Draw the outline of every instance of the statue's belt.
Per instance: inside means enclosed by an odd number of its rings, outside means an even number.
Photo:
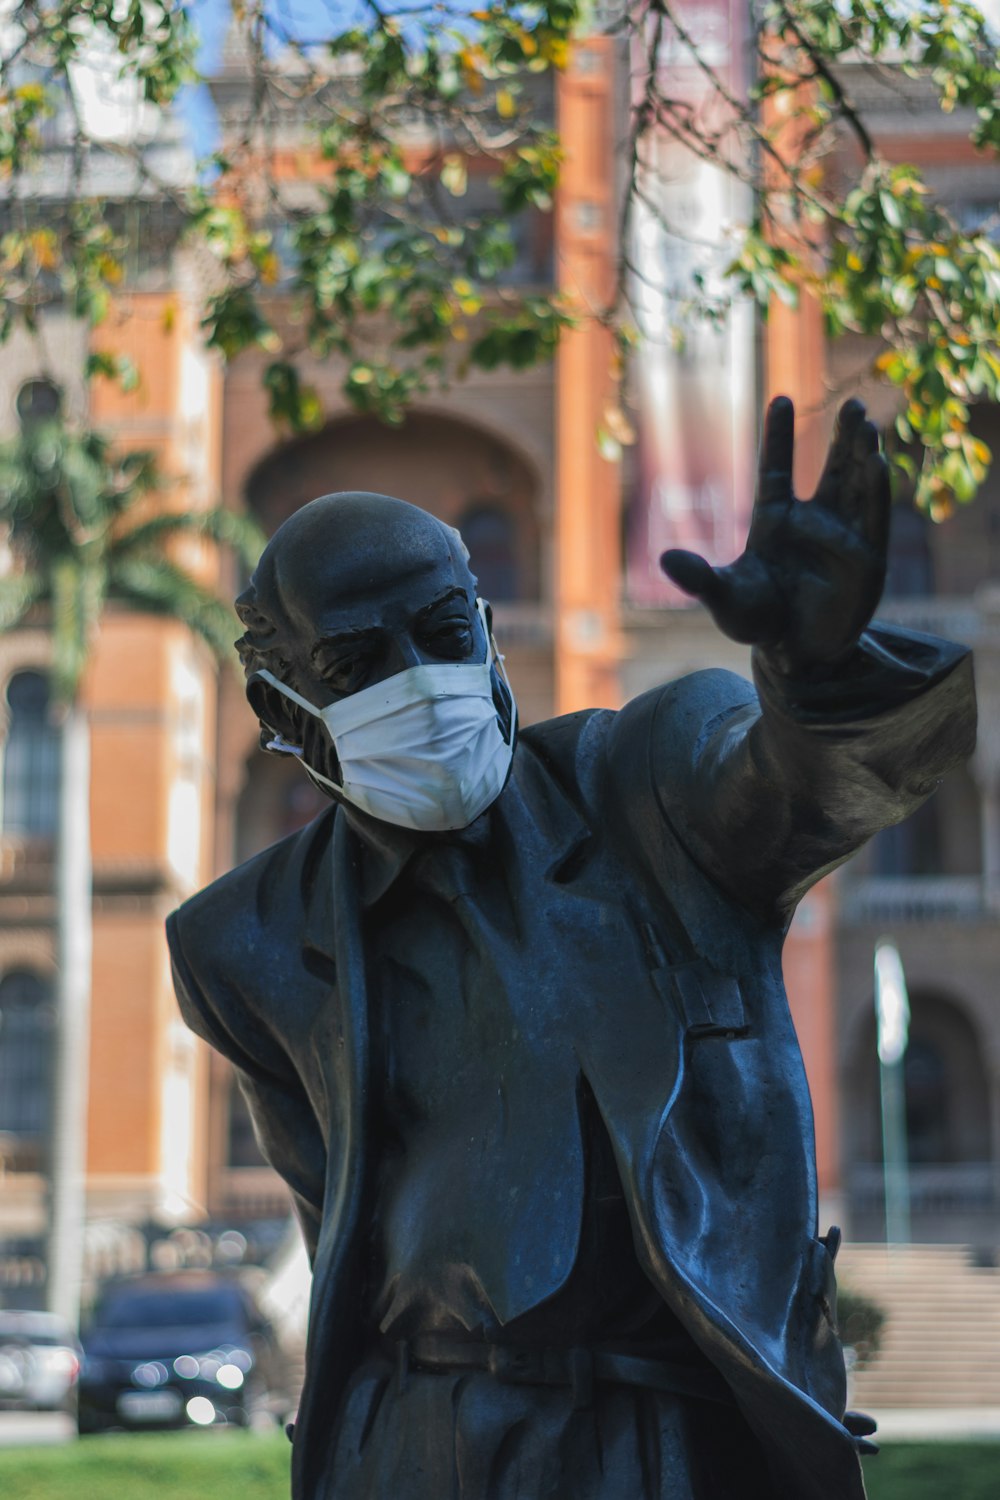
[[[575,1406],[589,1406],[595,1383],[623,1384],[734,1406],[734,1398],[726,1382],[710,1367],[698,1367],[599,1348],[578,1347],[566,1349],[525,1347],[430,1335],[420,1335],[394,1344],[397,1374],[401,1386],[410,1370],[450,1373],[481,1370],[504,1384],[572,1387]]]

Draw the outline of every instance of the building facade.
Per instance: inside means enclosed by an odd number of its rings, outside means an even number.
[[[329,417],[321,431],[288,441],[268,421],[260,360],[245,354],[224,369],[199,344],[196,269],[170,238],[154,264],[140,264],[97,339],[132,357],[141,379],[133,393],[80,380],[89,344],[77,324],[49,316],[44,369],[33,341],[9,344],[0,378],[0,435],[15,431],[17,398],[34,382],[58,384],[67,406],[128,445],[154,449],[185,503],[247,509],[268,533],[315,494],[356,487],[403,495],[460,528],[469,545],[525,722],[586,706],[612,706],[679,673],[719,663],[747,673],[747,653],[721,638],[701,610],[629,596],[623,546],[652,503],[641,463],[600,453],[595,436],[616,389],[608,334],[591,322],[568,334],[554,363],[525,372],[477,373],[389,429],[345,406],[337,364],[302,364]],[[235,670],[217,668],[180,626],[110,610],[103,624],[84,691],[93,739],[94,950],[88,1127],[88,1261],[95,1276],[136,1261],[136,1227],[166,1237],[179,1225],[249,1226],[286,1217],[288,1196],[260,1156],[226,1063],[190,1038],[176,1014],[161,929],[166,912],[211,878],[302,824],[322,805],[297,768],[258,753],[257,728]],[[976,645],[983,721],[982,745],[971,768],[954,775],[925,813],[885,837],[804,901],[785,950],[786,980],[813,1090],[824,1214],[861,1239],[882,1234],[871,958],[879,935],[897,939],[910,980],[913,1017],[907,1076],[915,1231],[920,1237],[1000,1245],[1000,1011],[994,1002],[1000,863],[1000,478],[992,478],[974,507],[937,527],[897,507],[887,615]],[[43,1294],[55,967],[54,870],[59,731],[47,709],[47,637],[39,627],[0,640],[2,803],[0,807],[0,1299],[37,1303]],[[615,269],[615,146],[625,78],[610,42],[581,42],[554,99],[568,158],[551,233],[520,272],[539,292],[559,288],[588,306],[607,297]],[[749,378],[727,396],[744,427],[775,392],[791,392],[800,410],[796,485],[811,493],[833,422],[832,386],[851,387],[866,350],[826,347],[814,308],[775,308],[751,360]],[[975,161],[948,164],[940,130],[915,136],[906,113],[899,151],[941,166],[975,202],[998,194],[998,171]],[[236,118],[248,81],[237,52],[230,52],[213,86],[221,123]],[[694,353],[675,353],[671,381],[695,380]],[[184,560],[209,576],[215,562],[194,548]],[[880,421],[892,417],[884,393],[866,392]],[[1000,419],[985,409],[976,418],[987,439]],[[223,574],[218,586],[236,593],[240,579]],[[897,128],[885,100],[882,134]]]

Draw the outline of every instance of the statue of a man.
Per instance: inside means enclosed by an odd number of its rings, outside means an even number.
[[[880,828],[906,817],[973,745],[971,660],[964,648],[869,622],[883,588],[889,486],[875,431],[856,402],[846,405],[814,500],[792,498],[792,403],[779,399],[767,415],[758,497],[745,554],[719,571],[689,553],[666,554],[667,574],[705,602],[726,634],[754,645],[755,688],[725,671],[698,672],[612,711],[590,711],[519,729],[471,565],[456,532],[403,501],[367,494],[328,495],[297,511],[274,536],[237,608],[247,630],[239,644],[266,750],[293,755],[332,799],[327,812],[188,901],[168,923],[178,994],[187,1022],[233,1062],[263,1149],[292,1192],[314,1267],[306,1382],[293,1442],[293,1495],[307,1500],[861,1500],[865,1423],[845,1415],[844,1362],[835,1324],[834,1232],[818,1239],[812,1124],[806,1080],[781,981],[782,938],[800,895]]]

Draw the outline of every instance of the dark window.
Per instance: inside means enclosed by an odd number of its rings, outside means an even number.
[[[933,524],[907,500],[901,500],[892,506],[887,571],[884,593],[886,598],[925,597],[934,594],[934,574],[930,540],[930,529]]]
[[[35,379],[27,382],[19,389],[15,401],[16,413],[23,427],[33,423],[51,420],[59,416],[61,408],[61,397],[58,387],[47,379]]]
[[[918,1037],[911,1039],[905,1055],[904,1068],[907,1148],[910,1161],[916,1164],[943,1162],[948,1159],[948,1092],[946,1066],[940,1051],[933,1042]]]
[[[467,510],[459,520],[458,527],[470,555],[470,565],[477,578],[480,596],[494,603],[513,601],[519,597],[519,572],[517,564],[517,539],[514,521],[507,512],[495,506],[477,506]]]
[[[0,979],[0,1151],[9,1170],[38,1171],[45,1167],[51,1125],[54,1016],[50,983],[40,975],[29,971],[15,971]]]
[[[874,875],[902,877],[938,875],[942,873],[941,834],[938,801],[932,800],[923,804],[905,820],[880,831],[872,842],[872,867]]]
[[[51,720],[48,684],[43,674],[27,670],[14,676],[8,687],[9,726],[4,750],[2,827],[4,833],[48,838],[54,836],[58,822],[59,782],[59,734]]]
[[[234,1168],[258,1167],[267,1165],[258,1146],[247,1104],[234,1077],[230,1082],[227,1142],[227,1166]]]

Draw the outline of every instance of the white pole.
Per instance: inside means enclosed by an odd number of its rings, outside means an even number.
[[[878,1034],[884,1177],[886,1245],[908,1244],[911,1237],[907,1138],[906,1129],[904,1063],[908,1039],[910,1011],[904,972],[898,950],[889,939],[880,939],[875,948],[875,1000]]]
[[[85,711],[75,703],[67,711],[62,725],[59,841],[57,871],[57,921],[59,962],[58,1007],[51,1172],[50,1227],[48,1266],[48,1306],[76,1328],[79,1320],[83,1262],[83,1235],[86,1211],[86,1174],[92,945],[92,881],[89,808],[90,794],[90,729]]]

